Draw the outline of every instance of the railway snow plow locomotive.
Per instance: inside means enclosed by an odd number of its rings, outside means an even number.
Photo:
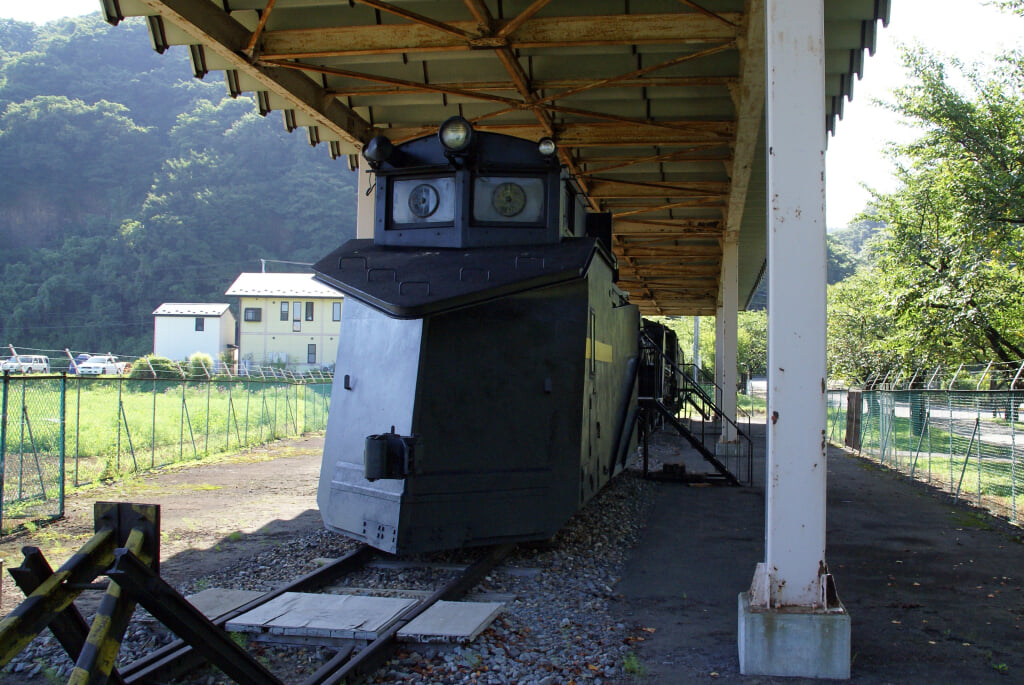
[[[433,135],[394,145],[384,137],[374,138],[363,151],[376,177],[374,238],[351,240],[314,266],[318,278],[346,294],[317,501],[327,527],[390,553],[404,553],[548,538],[623,468],[634,443],[640,314],[615,285],[616,264],[610,250],[610,215],[586,212],[580,194],[561,169],[552,140],[534,142],[473,129],[466,120],[453,116]]]

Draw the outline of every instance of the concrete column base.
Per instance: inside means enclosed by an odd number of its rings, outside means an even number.
[[[851,642],[851,622],[844,608],[827,612],[819,612],[792,610],[764,610],[750,607],[749,592],[742,592],[738,599],[738,639],[740,670],[743,675],[754,675],[846,679],[850,678]]]

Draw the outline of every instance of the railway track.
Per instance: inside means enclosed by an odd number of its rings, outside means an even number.
[[[439,601],[456,601],[464,596],[509,555],[514,545],[491,547],[475,562],[428,596],[402,612],[394,623],[375,640],[362,648],[348,645],[338,649],[335,655],[304,681],[301,685],[326,685],[343,682],[357,682],[377,669],[395,645],[398,631]],[[365,569],[375,558],[377,552],[366,544],[346,555],[242,606],[213,618],[211,622],[222,628],[230,621],[287,593],[302,592],[316,592],[337,583],[347,576]],[[206,659],[181,638],[120,669],[125,684],[144,684],[180,676],[205,663]]]
[[[503,602],[502,615],[471,644],[455,646],[401,642],[386,658],[386,665],[368,677],[399,683],[428,682],[461,682],[467,678],[491,685],[512,682],[569,682],[598,677],[607,682],[620,682],[628,655],[648,636],[639,626],[616,615],[615,589],[622,562],[636,542],[651,490],[635,469],[626,478],[617,480],[574,518],[555,539],[543,545],[521,545],[472,590],[472,601]],[[285,545],[272,545],[248,558],[180,582],[182,593],[196,593],[213,587],[260,593],[260,603],[294,590],[336,595],[367,595],[418,600],[434,595],[474,562],[484,549],[392,559],[389,555],[363,556],[353,542],[315,529]],[[175,636],[158,621],[139,616],[123,634],[119,667],[106,682],[170,682],[178,672],[209,661],[203,654],[182,650],[183,642],[167,645]],[[266,633],[250,637],[245,650],[290,685],[298,685],[339,651],[340,640],[331,645],[300,639],[283,644],[277,636]],[[69,648],[42,634],[6,665],[0,660],[0,680],[27,683],[67,682],[77,657],[82,642]],[[183,684],[229,683],[231,679],[217,666],[195,670],[174,681]],[[331,665],[354,680],[354,673],[369,672],[371,661]],[[93,588],[107,579],[98,570],[95,580],[84,581]],[[222,625],[238,614],[232,612],[213,618]],[[81,642],[90,627],[81,616]],[[277,682],[238,677],[235,682]],[[37,577],[53,575],[48,566]],[[89,600],[90,612],[97,603]],[[332,673],[321,673],[325,681]]]
[[[119,505],[110,503],[97,518],[97,535],[55,573],[37,548],[25,548],[25,561],[10,573],[28,598],[0,622],[0,658],[5,664],[46,628],[50,628],[67,653],[77,660],[68,683],[165,683],[209,662],[237,683],[283,685],[283,681],[233,640],[226,630],[228,622],[289,593],[329,592],[331,587],[366,568],[380,553],[366,544],[315,570],[210,620],[158,575],[158,550],[152,541],[158,538],[159,509],[151,505]],[[460,600],[512,552],[514,544],[486,548],[479,558],[426,596],[406,607],[368,644],[353,640],[332,643],[337,652],[301,684],[355,683],[378,668],[391,654],[399,631],[438,602]],[[178,639],[117,671],[113,665],[136,604],[144,608]],[[104,590],[104,596],[91,627],[71,602],[77,595],[88,590]],[[110,582],[93,582],[106,575]]]

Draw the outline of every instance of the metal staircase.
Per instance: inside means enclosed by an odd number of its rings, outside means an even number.
[[[682,356],[668,354],[645,332],[641,332],[641,345],[646,363],[662,367],[663,373],[660,382],[642,384],[639,402],[641,411],[640,424],[649,431],[669,425],[687,441],[717,473],[700,478],[705,482],[728,484],[738,486],[751,484],[752,478],[752,444],[748,435],[733,420],[722,412],[718,401],[721,391],[707,373],[691,364],[677,364],[673,358]],[[706,443],[709,436],[715,441],[725,423],[732,424],[740,444],[740,454],[728,460],[732,466],[726,464]],[[691,407],[700,418],[700,434],[691,429],[690,422],[678,416],[685,406]],[[647,446],[645,433],[644,448],[644,470],[647,475]]]

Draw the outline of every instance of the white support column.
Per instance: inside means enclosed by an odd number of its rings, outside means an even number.
[[[738,307],[738,249],[736,235],[727,232],[723,239],[722,248],[723,252],[719,290],[719,302],[716,319],[716,374],[719,386],[722,390],[721,409],[722,413],[734,422],[736,417],[737,351]],[[735,443],[737,435],[733,425],[724,421],[719,443]]]
[[[741,671],[746,674],[840,678],[850,677],[850,620],[835,595],[825,563],[826,446],[825,313],[826,260],[824,210],[825,103],[824,82],[824,0],[766,0],[766,101],[768,160],[768,372],[769,390],[766,492],[766,561],[756,567],[751,589],[739,596],[739,648]]]
[[[720,300],[716,305],[715,326],[715,364],[714,381],[716,386],[720,389],[724,388],[723,384],[724,354],[723,348],[724,336],[724,319]],[[721,410],[723,401],[721,394],[716,393],[715,401]]]
[[[375,176],[365,168],[366,162],[360,158],[361,166],[355,171],[358,175],[357,186],[357,215],[356,238],[374,238],[374,213],[375,193]]]

